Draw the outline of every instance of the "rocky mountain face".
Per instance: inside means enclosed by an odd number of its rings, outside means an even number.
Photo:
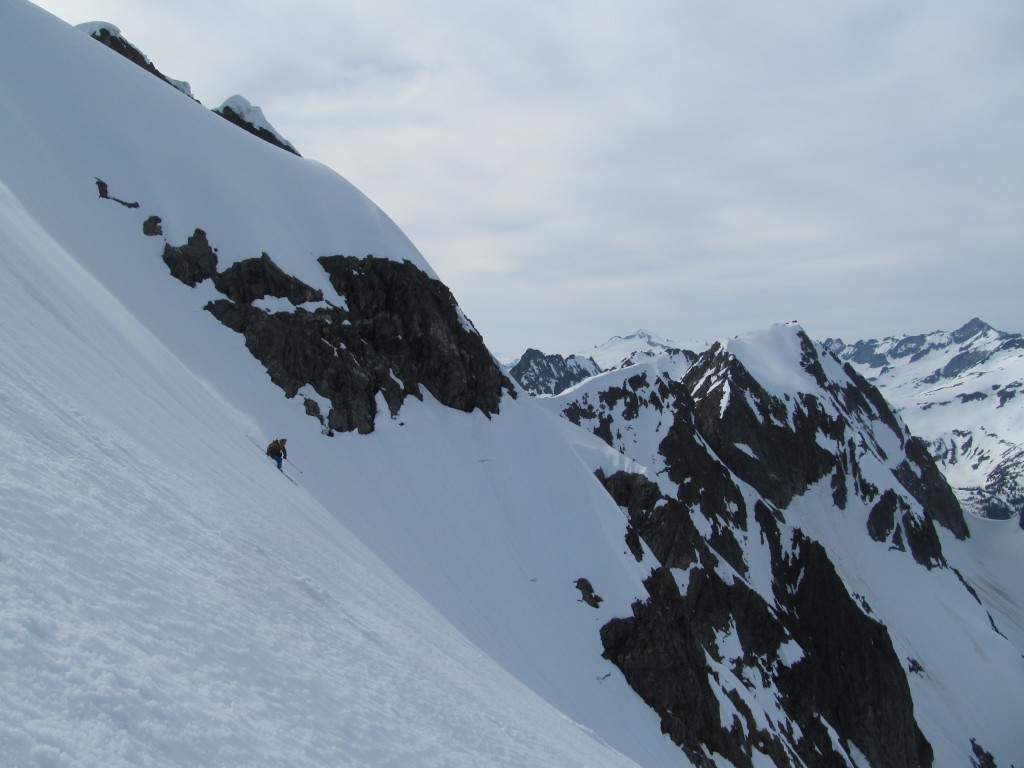
[[[382,401],[393,418],[408,395],[422,399],[424,390],[443,404],[467,412],[496,413],[503,393],[516,394],[514,387],[485,347],[479,334],[463,314],[448,289],[412,264],[382,258],[326,255],[317,259],[345,306],[325,301],[322,292],[285,273],[268,254],[237,261],[219,272],[217,250],[198,227],[185,243],[175,245],[165,240],[163,258],[172,276],[191,288],[209,280],[222,297],[208,302],[204,308],[226,326],[243,335],[247,347],[289,399],[302,394],[307,414],[319,420],[326,434],[341,431],[371,432]],[[269,125],[260,109],[236,95],[213,112],[264,141],[299,156],[295,148]],[[189,85],[164,76],[141,51],[127,41],[115,25],[95,21],[78,27],[101,43],[191,97]],[[162,218],[154,212],[143,223],[144,235],[163,238]],[[106,181],[96,178],[100,197],[134,209],[140,203],[111,196]],[[274,299],[281,300],[270,307],[259,304]]]
[[[530,394],[537,395],[557,394],[600,372],[600,368],[592,358],[586,358],[576,355],[563,356],[556,354],[547,355],[535,349],[527,349],[520,359],[510,368],[510,373]]]
[[[845,520],[856,539],[841,546],[864,546],[909,568],[938,574],[968,601],[973,593],[943,555],[942,537],[963,541],[970,535],[959,503],[921,441],[912,435],[874,385],[816,345],[798,326],[778,326],[756,338],[720,343],[691,359],[679,353],[594,378],[546,404],[636,462],[639,470],[597,474],[629,518],[627,544],[637,559],[653,558],[647,600],[634,604],[632,616],[607,623],[601,631],[606,654],[661,717],[663,729],[697,766],[714,765],[713,752],[738,765],[851,765],[863,755],[872,766],[931,766],[933,751],[916,718],[911,682],[922,665],[897,649],[906,647],[899,615],[880,616],[835,565],[851,556],[806,532],[800,522],[807,515]]]
[[[1024,389],[1024,336],[998,331],[976,318],[954,331],[845,343],[840,339],[826,339],[825,348],[847,362],[875,384],[913,430],[925,440],[930,451],[954,487],[962,505],[976,514],[997,518],[1006,518],[1024,513],[1024,398],[1018,397]]]

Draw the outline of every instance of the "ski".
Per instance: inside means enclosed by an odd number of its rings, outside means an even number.
[[[259,442],[253,436],[246,434],[246,436],[254,445],[258,449],[266,455],[265,449],[261,447]],[[284,471],[283,468],[279,468],[279,472],[290,482],[294,485],[299,486],[298,482]]]

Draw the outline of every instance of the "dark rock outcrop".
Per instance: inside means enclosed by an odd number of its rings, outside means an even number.
[[[200,229],[196,229],[185,245],[179,246],[164,245],[163,259],[173,276],[190,287],[194,287],[201,282],[217,275],[217,256],[215,251],[209,244],[206,233]]]
[[[957,538],[962,540],[969,537],[969,531],[958,500],[928,451],[925,442],[917,438],[910,438],[905,445],[907,459],[899,465],[895,473],[900,482],[924,508],[927,515],[952,532]]]
[[[813,395],[802,395],[797,403],[784,402],[766,392],[740,363],[720,345],[716,345],[700,357],[683,380],[694,397],[696,427],[713,451],[740,477],[757,489],[760,494],[780,507],[788,505],[794,496],[801,494],[812,484],[832,473],[838,457],[821,443],[836,443],[843,438],[843,424],[828,413]],[[742,393],[723,402],[728,393]]]
[[[818,764],[814,756],[830,748],[831,738],[819,728],[813,728],[815,717],[824,717],[844,740],[854,743],[874,765],[917,767],[932,765],[932,749],[917,725],[907,677],[884,626],[867,616],[850,597],[821,545],[796,533],[793,555],[772,566],[776,574],[775,591],[784,625],[805,653],[792,667],[783,667],[777,682],[786,694],[787,708],[806,734],[800,751],[809,764]]]
[[[556,354],[545,355],[542,351],[530,348],[526,350],[520,359],[510,370],[510,374],[529,392],[534,395],[549,394],[557,394],[600,372],[600,368],[592,358],[582,358],[576,355],[566,357]]]
[[[497,413],[504,393],[514,395],[514,388],[486,349],[480,336],[467,325],[448,289],[411,264],[376,258],[324,257],[319,260],[347,307],[326,304],[311,311],[299,308],[292,312],[268,312],[250,303],[269,294],[289,299],[293,304],[321,300],[323,295],[283,272],[265,256],[235,264],[216,277],[213,283],[230,298],[213,301],[206,308],[222,322],[245,337],[246,346],[266,368],[272,380],[291,398],[307,385],[332,403],[325,420],[328,430],[371,432],[378,412],[377,397],[381,396],[394,417],[408,395],[422,399],[424,390],[444,405],[468,412],[479,409],[486,414]]]
[[[629,511],[630,524],[662,562],[645,583],[650,598],[634,604],[631,617],[613,620],[601,629],[605,657],[617,664],[631,686],[662,717],[662,728],[698,766],[712,765],[705,750],[718,753],[737,766],[750,766],[755,748],[779,766],[799,765],[847,766],[849,757],[836,753],[833,740],[822,720],[845,741],[856,745],[876,765],[916,767],[931,765],[931,749],[916,724],[907,679],[884,626],[870,618],[847,591],[822,547],[797,531],[785,542],[774,511],[760,501],[755,506],[753,523],[771,551],[775,602],[771,604],[738,579],[726,584],[718,574],[719,551],[695,527],[684,504],[659,496],[655,486],[641,476],[618,473],[600,478],[618,503]],[[803,735],[759,728],[756,718],[737,697],[728,697],[741,722],[721,723],[720,698],[730,693],[709,683],[718,676],[706,667],[706,656],[732,668],[738,679],[758,678],[784,693],[778,701]],[[743,653],[739,659],[725,658],[717,646],[717,635],[733,628]],[[787,664],[779,654],[784,643],[800,648],[795,661]],[[687,569],[688,589],[681,593],[671,568]]]
[[[214,287],[232,301],[245,304],[270,296],[287,299],[295,306],[309,302],[318,302],[323,300],[322,292],[312,288],[280,269],[267,254],[263,253],[260,258],[239,261],[213,277]]]
[[[136,209],[140,207],[138,201],[128,201],[109,195],[109,187],[107,183],[101,179],[96,178],[95,181],[100,198],[110,200],[119,204],[129,209]]]
[[[723,731],[718,701],[708,679],[704,648],[699,639],[689,628],[686,607],[671,572],[664,567],[654,571],[644,584],[650,596],[649,601],[633,603],[633,617],[613,620],[602,627],[601,634],[605,657],[617,665],[643,700],[660,715],[662,731],[683,748],[689,758],[702,767],[712,765],[703,748],[725,755],[732,751]]]
[[[603,599],[600,595],[596,594],[593,586],[589,580],[585,578],[578,578],[574,584],[581,594],[581,601],[594,608],[598,608]]]
[[[261,125],[257,125],[247,119],[229,104],[225,104],[213,111],[231,123],[262,140],[274,146],[301,157],[299,153],[292,144],[284,140],[277,134]]]
[[[162,222],[161,217],[154,215],[147,218],[143,223],[143,234],[150,237],[163,235]]]
[[[179,91],[184,93],[191,98],[191,90],[187,83],[169,78],[165,75],[137,48],[125,39],[117,28],[110,24],[98,23],[99,24],[80,25],[80,29],[86,26],[91,37],[138,66]]]

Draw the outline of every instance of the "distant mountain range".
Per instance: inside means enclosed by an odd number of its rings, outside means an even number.
[[[1000,331],[975,318],[955,331],[845,343],[839,339],[826,339],[823,347],[844,361],[848,361],[879,388],[916,434],[928,440],[930,450],[957,492],[964,507],[976,514],[1003,519],[1024,510],[1024,336]]]
[[[821,347],[874,383],[915,434],[923,438],[966,509],[975,514],[1000,519],[1024,512],[1024,335],[999,331],[976,318],[956,330],[846,343],[840,339],[826,338]],[[656,358],[691,361],[709,344],[672,342],[644,330],[615,338],[587,352],[566,357],[529,350],[509,371],[527,390],[536,395],[556,395],[598,374]]]

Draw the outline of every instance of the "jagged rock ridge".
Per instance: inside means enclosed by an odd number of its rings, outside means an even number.
[[[593,359],[575,355],[564,356],[556,354],[546,355],[540,351],[531,348],[527,350],[510,370],[510,374],[529,392],[534,395],[557,394],[602,371]]]

